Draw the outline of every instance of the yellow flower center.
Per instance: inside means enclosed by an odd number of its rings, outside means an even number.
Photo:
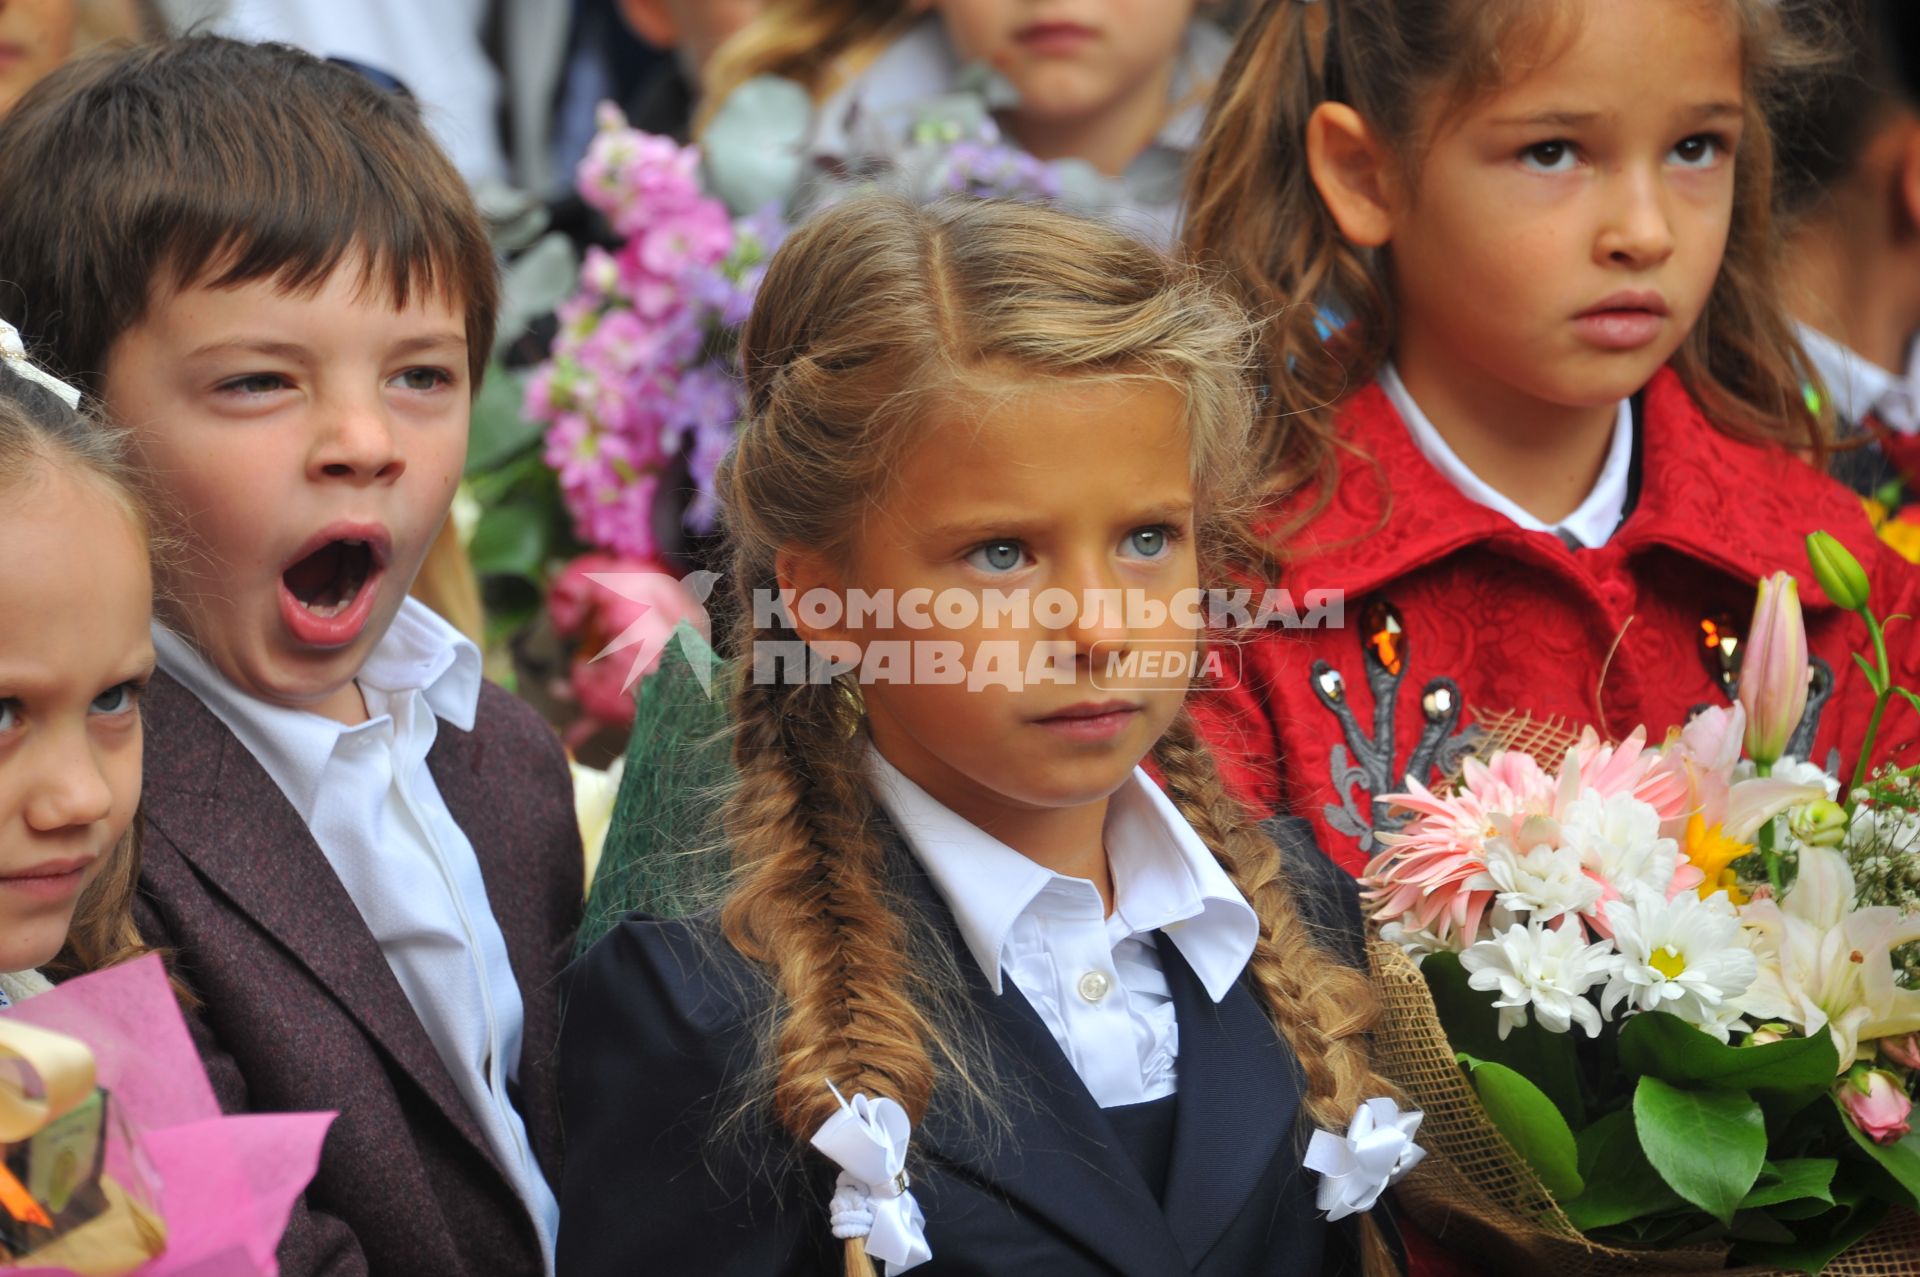
[[[1649,965],[1668,979],[1677,979],[1686,969],[1685,958],[1670,947],[1664,947],[1653,952],[1649,960]]]

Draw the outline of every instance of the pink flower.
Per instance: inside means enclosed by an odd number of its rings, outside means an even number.
[[[1763,770],[1778,760],[1804,712],[1808,694],[1808,648],[1797,583],[1790,574],[1778,572],[1760,582],[1754,614],[1742,660],[1738,697],[1747,714],[1746,753]]]
[[[1896,1143],[1909,1133],[1912,1101],[1895,1077],[1884,1070],[1855,1068],[1838,1087],[1840,1103],[1861,1132],[1878,1144]]]
[[[675,627],[684,619],[707,631],[706,611],[664,566],[653,560],[589,552],[568,564],[549,590],[548,607],[557,634],[578,641],[569,681],[585,713],[596,722],[619,726],[630,724],[633,714],[632,683],[655,668]],[[650,653],[636,670],[631,658]]]
[[[1920,1034],[1910,1033],[1896,1037],[1884,1037],[1878,1040],[1880,1051],[1887,1059],[1903,1068],[1920,1070]]]

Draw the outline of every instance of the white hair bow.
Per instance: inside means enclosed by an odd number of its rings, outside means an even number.
[[[1412,1138],[1424,1117],[1420,1111],[1401,1112],[1390,1097],[1366,1100],[1356,1112],[1344,1138],[1321,1129],[1314,1132],[1302,1164],[1323,1176],[1317,1190],[1317,1204],[1331,1222],[1371,1209],[1385,1189],[1425,1157],[1425,1152]]]
[[[828,1082],[840,1107],[812,1137],[811,1144],[841,1168],[830,1210],[834,1235],[839,1239],[864,1238],[868,1255],[886,1262],[886,1277],[892,1277],[929,1260],[932,1254],[924,1234],[925,1217],[909,1190],[905,1166],[911,1121],[898,1103],[886,1097],[876,1100],[857,1092],[850,1101]]]
[[[0,320],[0,358],[12,366],[14,371],[23,377],[39,384],[56,394],[72,408],[79,409],[80,392],[72,386],[35,365],[28,357],[18,331],[4,320]]]

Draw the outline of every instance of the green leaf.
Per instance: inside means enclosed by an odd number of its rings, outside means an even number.
[[[1765,1163],[1757,1185],[1741,1203],[1741,1209],[1749,1210],[1807,1199],[1815,1199],[1830,1206],[1834,1204],[1830,1186],[1838,1166],[1838,1159],[1816,1158],[1797,1158]]]
[[[1841,1123],[1856,1144],[1888,1174],[1905,1196],[1903,1205],[1920,1210],[1920,1134],[1910,1134],[1895,1143],[1887,1145],[1878,1144],[1860,1130],[1847,1115],[1837,1095],[1833,1101],[1839,1112]]]
[[[1892,691],[1906,700],[1916,711],[1920,713],[1920,695],[1917,695],[1912,691],[1902,686],[1895,686]]]
[[[1776,1090],[1828,1089],[1837,1070],[1837,1054],[1830,1034],[1823,1033],[1756,1046],[1735,1047],[1722,1043],[1676,1016],[1663,1012],[1650,1012],[1630,1018],[1619,1035],[1620,1066],[1629,1074],[1650,1075],[1676,1086],[1745,1091],[1761,1088]]]
[[[522,505],[503,505],[484,511],[468,549],[473,566],[477,574],[517,576],[536,580],[546,557],[548,524],[543,512],[536,508]]]
[[[1868,662],[1861,654],[1856,652],[1852,654],[1853,659],[1866,676],[1870,688],[1877,696],[1881,690],[1881,677],[1878,670]]]
[[[1491,994],[1471,988],[1457,954],[1437,952],[1424,958],[1421,968],[1452,1047],[1477,1059],[1503,1064],[1531,1080],[1554,1103],[1570,1129],[1586,1124],[1585,1108],[1573,1035],[1553,1033],[1535,1022],[1515,1029],[1503,1040],[1498,1033],[1498,1010],[1491,1005]]]
[[[1646,1075],[1637,1084],[1633,1105],[1635,1125],[1643,1150],[1652,1166],[1677,1193],[1727,1225],[1755,1184],[1765,1159],[1767,1141],[1762,1110],[1750,1097],[1736,1092],[1682,1089]]]
[[[1584,1232],[1686,1207],[1686,1203],[1653,1171],[1640,1146],[1631,1111],[1620,1110],[1603,1117],[1576,1135],[1579,1174],[1585,1186],[1580,1196],[1560,1201],[1563,1209],[1575,1226]]]
[[[1533,1169],[1557,1200],[1569,1200],[1580,1195],[1585,1187],[1578,1169],[1578,1150],[1571,1130],[1553,1102],[1525,1076],[1507,1066],[1461,1054],[1456,1057],[1470,1068],[1477,1092],[1491,1119]]]
[[[498,364],[490,364],[484,382],[471,408],[466,474],[471,476],[489,471],[501,465],[537,441],[545,429],[541,423],[527,420],[523,412],[524,388],[516,377]]]
[[[1795,1270],[1812,1276],[1820,1273],[1833,1259],[1863,1238],[1880,1223],[1887,1210],[1886,1202],[1869,1202],[1851,1210],[1832,1212],[1831,1220],[1795,1228],[1796,1240],[1790,1243],[1740,1243],[1732,1251],[1735,1262],[1745,1265],[1774,1267]]]

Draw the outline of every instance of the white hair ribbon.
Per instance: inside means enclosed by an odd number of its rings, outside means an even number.
[[[857,1092],[850,1101],[828,1082],[840,1107],[813,1136],[810,1143],[842,1169],[829,1208],[834,1235],[839,1239],[864,1238],[867,1254],[886,1263],[886,1277],[892,1277],[929,1260],[932,1254],[924,1235],[925,1217],[910,1191],[905,1167],[911,1121],[899,1103],[887,1098],[875,1100]]]
[[[0,320],[0,358],[12,366],[14,371],[26,379],[36,382],[57,395],[71,407],[77,410],[80,402],[80,391],[39,367],[28,358],[18,331],[4,320]]]
[[[1371,1209],[1385,1189],[1425,1157],[1425,1151],[1412,1138],[1424,1116],[1419,1110],[1402,1113],[1390,1097],[1366,1100],[1357,1111],[1344,1137],[1319,1129],[1314,1132],[1302,1164],[1323,1176],[1317,1190],[1317,1204],[1331,1222]]]

